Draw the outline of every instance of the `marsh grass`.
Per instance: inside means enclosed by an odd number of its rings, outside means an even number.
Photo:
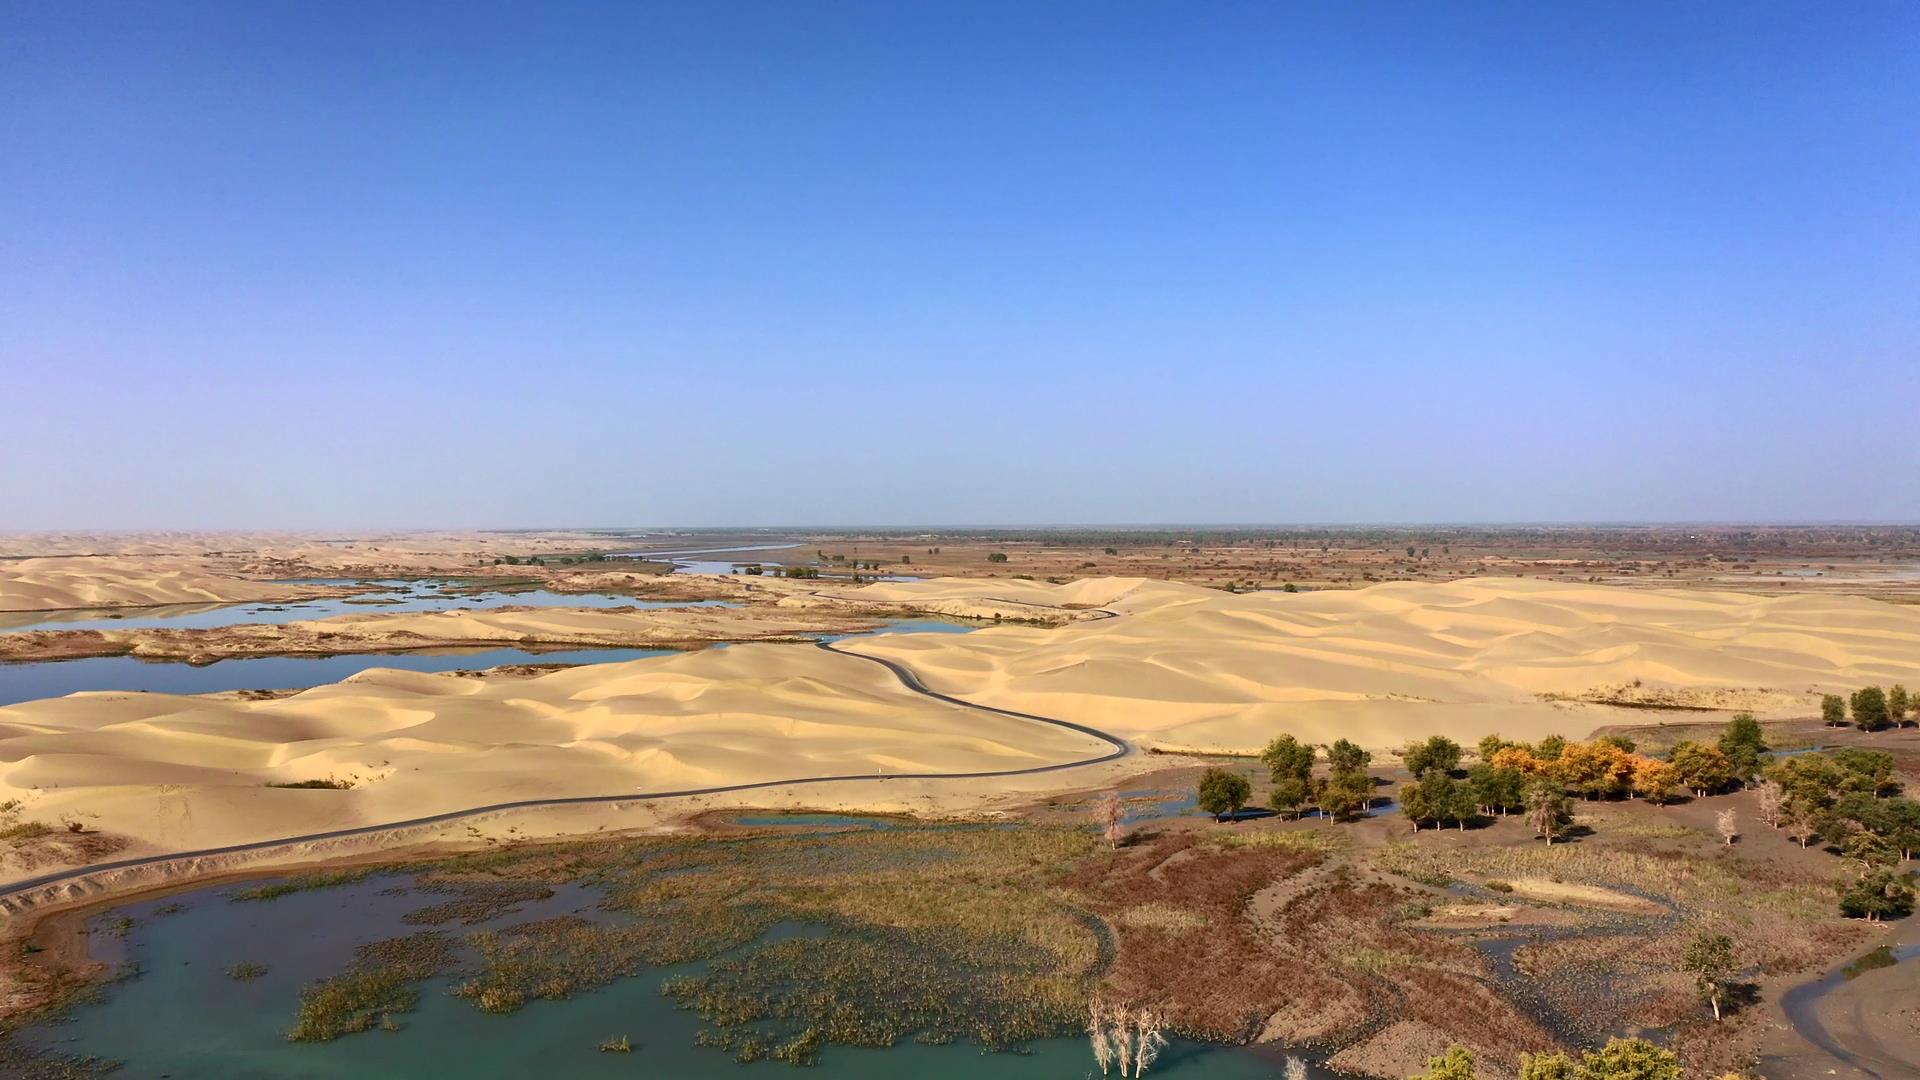
[[[418,984],[452,967],[457,957],[456,941],[441,931],[425,931],[416,934],[373,942],[358,949],[352,966],[342,974],[307,985],[301,992],[298,1017],[287,1038],[295,1042],[327,1041],[342,1035],[368,1030],[376,1026],[397,1030],[393,1017],[414,1009],[419,997]]]
[[[228,895],[229,900],[235,902],[262,902],[305,891],[343,886],[357,883],[377,873],[388,872],[389,868],[366,867],[344,870],[300,875],[238,890]]]
[[[413,1007],[421,980],[451,967],[456,942],[472,952],[451,992],[484,1011],[511,1014],[533,999],[564,999],[647,969],[706,961],[703,972],[670,980],[663,991],[705,1021],[698,1042],[725,1049],[742,1062],[766,1059],[808,1065],[829,1044],[888,1046],[906,1036],[935,1044],[966,1039],[994,1049],[1079,1030],[1092,977],[1108,958],[1102,925],[1057,886],[1062,874],[1096,850],[1096,840],[1079,827],[905,823],[891,829],[610,840],[492,850],[419,866],[413,887],[451,897],[405,916],[408,922],[433,924],[490,919],[569,881],[601,889],[606,918],[559,916],[438,941],[443,948],[425,961],[369,946],[344,973],[307,988],[293,1039],[321,1039],[364,1029]],[[374,870],[358,870],[261,885],[233,898],[264,899],[362,879]]]

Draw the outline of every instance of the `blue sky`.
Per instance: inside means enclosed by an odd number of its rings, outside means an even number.
[[[345,527],[426,525],[1920,519],[1920,5],[1909,3],[1263,3],[109,4],[0,2],[0,414],[6,424],[0,528]]]

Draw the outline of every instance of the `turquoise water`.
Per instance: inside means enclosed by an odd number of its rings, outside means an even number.
[[[401,916],[445,897],[405,889],[406,877],[385,875],[352,886],[296,893],[268,903],[229,903],[222,887],[131,905],[93,920],[95,955],[135,965],[140,975],[108,986],[101,1001],[76,1008],[67,1021],[26,1029],[16,1037],[54,1052],[123,1061],[115,1077],[407,1077],[646,1076],[682,1078],[811,1076],[837,1080],[998,1076],[1016,1080],[1075,1080],[1097,1072],[1084,1038],[1040,1040],[1019,1053],[984,1054],[975,1044],[924,1046],[907,1040],[889,1049],[824,1047],[817,1066],[799,1074],[774,1061],[739,1066],[724,1050],[696,1047],[697,1016],[677,1009],[659,991],[666,977],[698,971],[698,965],[654,969],[563,1001],[534,1001],[512,1016],[490,1015],[447,993],[452,977],[423,985],[418,1009],[398,1017],[403,1029],[349,1034],[329,1043],[286,1042],[302,985],[339,971],[357,945],[420,930]],[[1184,1080],[1263,1080],[1280,1074],[1278,1058],[1251,1050],[1180,1041],[1169,1047],[1149,1075]],[[454,935],[567,913],[605,919],[590,889],[568,885],[553,898],[472,927],[446,926]],[[224,972],[242,962],[265,964],[269,971],[252,982],[235,981]],[[625,1035],[635,1047],[631,1054],[600,1053],[600,1041]],[[136,921],[124,938],[108,929],[123,913]],[[167,903],[185,905],[177,914],[159,914]]]
[[[381,589],[351,597],[272,603],[178,605],[114,610],[94,609],[0,614],[0,631],[151,629],[207,629],[244,624],[282,624],[349,614],[433,612],[447,610],[482,610],[510,606],[659,609],[671,607],[738,606],[724,601],[646,601],[627,595],[608,593],[558,593],[539,588],[520,591],[447,592],[455,583],[436,580],[415,581],[385,580],[366,582]],[[306,580],[321,584],[360,584],[349,580]]]

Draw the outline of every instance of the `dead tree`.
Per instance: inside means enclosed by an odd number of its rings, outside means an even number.
[[[1102,828],[1102,832],[1112,850],[1117,850],[1118,845],[1123,836],[1122,820],[1124,816],[1124,806],[1117,792],[1108,791],[1097,801],[1095,811],[1096,819]]]

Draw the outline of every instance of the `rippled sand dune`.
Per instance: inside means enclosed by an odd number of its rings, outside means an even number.
[[[1174,583],[1101,579],[1056,587],[1034,582],[889,583],[859,590],[853,595],[899,600],[986,586],[996,595],[1030,604],[1065,603],[1106,608],[1125,616],[1046,630],[1011,627],[943,642],[910,637],[870,642],[865,649],[912,665],[932,687],[983,702],[1075,720],[1162,747],[1253,751],[1279,731],[1317,742],[1347,737],[1375,747],[1398,746],[1410,737],[1440,732],[1465,741],[1492,732],[1527,738],[1558,732],[1573,735],[1629,718],[1621,709],[1562,699],[1657,701],[1803,715],[1814,707],[1811,695],[1878,683],[1920,683],[1920,608],[1841,596],[1758,597],[1720,592],[1636,590],[1512,579],[1384,584],[1357,591],[1236,594]],[[1711,714],[1665,713],[1662,719],[1722,719]]]
[[[1093,757],[1109,750],[1107,743],[1063,729],[970,710],[906,691],[881,665],[804,645],[745,645],[666,658],[584,666],[533,677],[439,675],[380,669],[281,699],[260,701],[155,694],[87,693],[0,709],[0,797],[21,797],[24,817],[50,822],[67,815],[161,848],[195,848],[398,820],[507,801],[566,796],[653,792],[830,775],[882,776],[910,772],[965,772],[1016,769]],[[354,782],[347,791],[269,789],[266,784],[331,778]]]
[[[195,559],[170,557],[106,556],[31,558],[0,561],[0,612],[278,600],[336,594],[344,590],[247,579],[213,571]]]
[[[1899,681],[1920,686],[1920,609],[1845,597],[1760,598],[1724,593],[1630,590],[1515,580],[1385,584],[1356,592],[1234,594],[1189,585],[1101,578],[1064,585],[975,578],[818,589],[815,601],[1074,616],[1063,626],[1003,625],[968,634],[895,634],[859,639],[858,651],[904,663],[933,689],[976,702],[1082,723],[1157,748],[1251,752],[1282,731],[1319,743],[1345,737],[1378,749],[1437,732],[1468,742],[1495,730],[1510,737],[1575,736],[1623,720],[1724,721],[1725,712],[1633,713],[1597,700],[1653,700],[1804,716],[1818,693]],[[801,644],[757,644],[659,659],[585,666],[533,677],[433,675],[381,670],[271,701],[94,692],[0,709],[0,798],[21,797],[26,817],[49,822],[65,816],[136,839],[136,850],[178,850],[390,821],[519,799],[673,790],[806,777],[1016,769],[1093,758],[1106,744],[1058,727],[963,708],[913,693],[880,665]],[[809,788],[815,806],[899,805],[905,782],[877,797],[872,785]],[[1011,789],[994,780],[918,785],[914,797],[957,806]],[[1091,782],[1081,769],[1021,781],[1018,791],[1062,790]],[[283,790],[264,785],[330,777],[354,781],[350,791]],[[619,622],[619,613],[554,614],[538,617]]]

